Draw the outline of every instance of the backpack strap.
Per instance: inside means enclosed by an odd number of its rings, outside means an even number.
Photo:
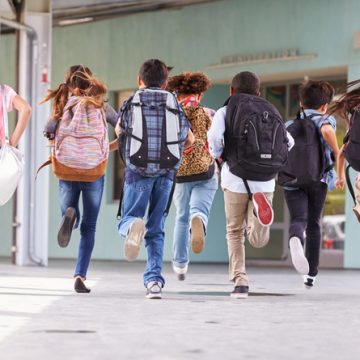
[[[346,170],[346,182],[352,198],[353,198],[354,203],[356,206],[356,200],[354,191],[350,177],[350,165],[347,165]]]
[[[172,201],[174,192],[175,190],[176,182],[174,178],[173,183],[170,193],[168,201],[166,208],[164,212],[164,213],[165,218],[168,214],[169,213]]]
[[[37,170],[35,176],[35,180],[36,180],[40,171],[45,167],[51,164],[52,163],[51,156],[49,159],[42,164],[40,166]]]
[[[246,179],[242,179],[244,183],[246,189],[250,200],[252,200],[252,193],[249,186],[248,181]]]

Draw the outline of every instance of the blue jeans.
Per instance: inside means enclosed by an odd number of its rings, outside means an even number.
[[[162,275],[164,240],[164,230],[165,216],[164,212],[168,202],[173,182],[165,175],[158,177],[145,177],[129,182],[125,180],[122,208],[122,217],[118,225],[118,231],[121,236],[126,237],[130,226],[136,218],[144,218],[147,208],[148,210],[146,226],[145,244],[147,251],[147,262],[144,274],[144,285],[146,286],[151,281],[157,281],[164,285],[165,281]]]
[[[59,180],[59,189],[61,212],[63,217],[67,208],[72,207],[76,209],[76,214],[77,218],[75,227],[78,227],[80,218],[79,201],[80,195],[82,192],[83,210],[83,214],[80,229],[81,236],[80,241],[75,276],[80,276],[86,279],[86,276],[94,246],[97,218],[99,213],[104,185],[104,176],[93,182],[85,182],[69,181]]]
[[[210,211],[215,194],[218,187],[218,175],[216,172],[211,179],[203,181],[198,181],[182,183],[177,183],[175,188],[174,197],[174,202],[176,209],[176,218],[173,239],[173,262],[175,266],[183,268],[189,263],[189,246],[190,224],[191,219],[195,216],[199,216],[202,220],[206,231]]]

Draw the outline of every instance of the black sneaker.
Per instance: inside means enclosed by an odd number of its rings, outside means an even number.
[[[231,292],[230,296],[234,298],[244,299],[248,297],[248,296],[249,287],[247,286],[239,285],[241,286],[235,286],[234,290]]]
[[[75,280],[74,286],[74,290],[78,293],[90,293],[91,290],[87,287],[86,286],[82,279],[79,277],[78,276]]]
[[[66,210],[59,229],[58,234],[58,243],[60,247],[64,248],[68,246],[71,236],[76,220],[76,212],[75,208],[70,207],[66,209]]]
[[[160,282],[154,281],[152,281],[147,284],[147,289],[146,298],[151,299],[161,299],[162,297],[162,285]]]

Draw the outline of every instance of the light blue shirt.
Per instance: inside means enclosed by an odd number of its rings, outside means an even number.
[[[310,109],[305,109],[304,111],[306,116],[314,115],[314,114],[319,116],[313,116],[311,119],[315,124],[318,129],[322,145],[323,145],[324,153],[326,161],[325,162],[325,166],[326,168],[334,165],[334,161],[331,158],[332,154],[332,150],[325,140],[320,130],[323,125],[330,124],[336,132],[336,120],[334,116],[319,114],[316,110]],[[336,173],[333,167],[331,170],[326,173],[321,181],[328,185],[328,190],[331,191],[336,188],[335,181],[336,183]],[[293,120],[288,120],[285,125],[287,127],[293,123]],[[291,190],[295,188],[285,188]]]

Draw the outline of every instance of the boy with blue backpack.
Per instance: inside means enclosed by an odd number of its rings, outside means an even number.
[[[151,59],[144,62],[139,71],[138,82],[139,89],[125,102],[120,110],[117,133],[120,137],[122,154],[125,160],[125,174],[124,191],[121,209],[121,219],[118,225],[118,233],[125,238],[124,250],[125,256],[129,261],[135,260],[139,254],[143,238],[147,251],[147,262],[144,274],[144,284],[147,289],[146,297],[150,299],[160,299],[165,280],[162,275],[163,250],[164,246],[164,224],[171,200],[176,172],[180,164],[183,149],[192,142],[189,122],[178,103],[174,94],[165,90],[169,69],[163,62],[157,59]],[[147,211],[147,218],[146,225],[143,219]]]

